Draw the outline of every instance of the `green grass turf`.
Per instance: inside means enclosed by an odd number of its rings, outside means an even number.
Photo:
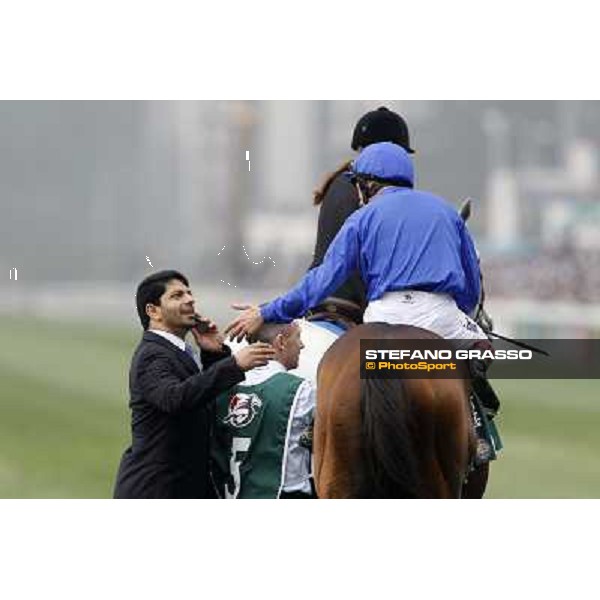
[[[1,317],[0,322],[0,498],[99,498],[111,496],[115,473],[121,454],[129,442],[129,412],[127,408],[127,376],[130,357],[139,337],[138,330],[102,328],[19,318]],[[488,497],[503,498],[579,498],[600,497],[600,434],[600,381],[558,381],[494,381],[502,401],[502,412],[499,418],[500,429],[505,445],[504,453],[492,466]]]
[[[1,318],[0,324],[0,498],[93,498],[110,497],[120,455],[129,441],[129,412],[127,408],[127,375],[130,356],[139,332],[94,329],[88,327],[28,320]]]
[[[600,498],[600,380],[531,380],[527,381],[499,380],[494,382],[503,404],[499,422],[505,449],[500,458],[492,464],[487,497],[508,498]]]

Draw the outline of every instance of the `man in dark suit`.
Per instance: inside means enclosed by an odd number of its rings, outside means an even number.
[[[114,498],[212,498],[214,493],[209,477],[209,436],[214,397],[243,380],[245,371],[266,364],[274,355],[274,349],[267,344],[259,343],[246,347],[232,356],[214,324],[204,318],[208,331],[202,334],[196,326],[194,302],[187,278],[175,271],[162,271],[149,276],[139,285],[136,295],[137,311],[145,331],[133,357],[130,370],[130,406],[132,413],[132,445],[124,453],[117,476]],[[186,334],[191,330],[201,351],[202,373],[192,347],[185,342]]]

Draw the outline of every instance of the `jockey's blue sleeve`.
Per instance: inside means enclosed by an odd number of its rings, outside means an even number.
[[[459,309],[469,315],[476,306],[480,295],[481,283],[479,262],[474,244],[470,234],[463,220],[461,218],[458,222],[459,233],[461,240],[461,261],[465,276],[465,286],[463,291],[456,294],[455,300]]]
[[[335,237],[326,253],[321,265],[308,271],[295,287],[287,293],[260,307],[261,314],[265,322],[289,322],[296,318],[300,317],[337,289],[358,266],[359,247],[357,221],[353,214],[346,222]]]

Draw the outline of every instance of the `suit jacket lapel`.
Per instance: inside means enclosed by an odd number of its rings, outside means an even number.
[[[169,350],[172,354],[176,356],[191,375],[199,372],[199,368],[195,362],[186,352],[181,350],[171,342],[161,336],[151,332],[146,331],[143,335],[143,339],[144,341],[157,343]]]

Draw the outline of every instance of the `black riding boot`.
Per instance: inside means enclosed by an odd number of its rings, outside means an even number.
[[[502,447],[502,443],[493,419],[498,412],[500,404],[497,396],[486,377],[487,366],[485,362],[480,360],[472,360],[469,365],[472,377],[471,396],[471,404],[473,415],[473,420],[477,441],[475,461],[475,466],[480,465],[495,459],[498,452]]]
[[[472,390],[485,410],[488,418],[493,419],[499,411],[500,403],[498,398],[485,374],[473,377],[472,382]]]
[[[472,386],[472,391],[470,399],[473,419],[473,423],[476,436],[476,449],[473,466],[477,467],[488,462],[496,459],[498,452],[502,449],[503,445],[495,423],[493,419],[499,407],[499,402],[493,390],[486,379],[473,379]],[[481,396],[475,389],[484,390],[485,395]]]
[[[476,397],[479,403],[485,410],[486,415],[489,419],[493,419],[499,411],[500,405],[499,400],[487,377],[487,371],[488,365],[485,361],[478,359],[472,359],[469,363],[469,368],[472,380],[472,392]]]

